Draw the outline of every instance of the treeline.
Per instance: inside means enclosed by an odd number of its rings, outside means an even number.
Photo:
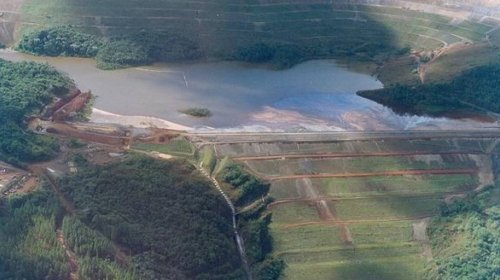
[[[21,51],[37,55],[58,56],[95,57],[98,67],[104,69],[115,69],[147,64],[154,62],[164,62],[187,61],[199,58],[201,55],[198,45],[194,42],[182,36],[163,31],[143,31],[135,32],[125,35],[112,37],[108,40],[80,31],[74,27],[70,26],[60,26],[29,32],[24,34],[17,48]]]
[[[222,199],[193,167],[184,161],[160,161],[140,156],[132,156],[123,162],[102,166],[96,166],[80,161],[79,173],[61,180],[63,193],[72,200],[76,209],[76,220],[68,220],[67,229],[76,229],[76,234],[68,234],[68,239],[72,247],[79,255],[97,258],[102,260],[106,259],[111,263],[117,263],[116,255],[111,244],[116,243],[123,254],[129,255],[130,260],[129,269],[135,279],[244,279],[244,274],[233,237],[230,212]]]
[[[75,253],[78,259],[78,274],[80,278],[85,280],[102,279],[130,280],[137,279],[133,267],[118,263],[116,257],[118,253],[115,249],[111,241],[98,232],[93,230],[83,223],[77,218],[73,216],[66,216],[63,221],[62,228],[63,235],[67,246]]]
[[[288,44],[278,43],[264,43],[262,42],[238,48],[230,58],[234,60],[252,63],[265,63],[273,65],[279,68],[289,68],[305,60],[307,56],[306,50],[298,45],[289,43]]]
[[[500,186],[497,182],[495,187],[490,187],[478,193],[472,194],[463,199],[459,199],[450,204],[443,204],[440,216],[434,219],[429,226],[428,232],[432,246],[433,258],[428,266],[427,279],[453,280],[458,279],[498,279],[500,272],[499,268],[500,252]]]
[[[252,273],[255,279],[264,280],[275,280],[280,278],[285,267],[285,262],[281,259],[272,255],[273,245],[272,237],[269,231],[269,225],[272,219],[271,213],[266,212],[266,208],[272,199],[268,197],[270,185],[249,173],[240,165],[230,162],[226,158],[225,165],[221,170],[218,176],[224,183],[230,185],[230,196],[240,210],[245,209],[238,216],[238,224],[245,246],[247,256],[251,265]]]
[[[219,176],[222,180],[230,185],[233,189],[232,193],[232,197],[234,201],[237,206],[243,206],[264,196],[269,192],[270,184],[259,179],[247,172],[241,165],[231,163],[223,168]]]
[[[76,30],[69,26],[59,26],[41,30],[31,31],[23,35],[18,47],[19,50],[37,55],[56,56],[85,57],[95,57],[98,51],[102,46],[102,41],[95,36],[76,31]]]
[[[17,279],[36,280],[43,279],[52,280],[69,279],[70,269],[64,249],[57,239],[55,232],[55,224],[56,218],[63,214],[60,205],[53,193],[44,188],[40,190],[23,196],[1,201],[2,207],[0,214],[0,279]]]
[[[248,43],[229,49],[208,51],[201,47],[198,42],[181,35],[166,31],[143,30],[139,31],[131,31],[127,34],[110,36],[110,38],[104,38],[86,33],[72,26],[57,26],[25,33],[17,48],[21,51],[37,55],[60,56],[95,57],[98,69],[116,69],[149,64],[155,62],[182,62],[206,59],[229,60],[260,64],[264,63],[279,69],[289,68],[308,59],[329,58],[343,58],[348,57],[359,60],[373,60],[382,53],[392,53],[400,55],[407,51],[407,47],[401,50],[392,50],[386,43],[374,43],[364,45],[353,51],[342,46],[338,46],[333,42],[306,42],[302,44],[270,40]]]
[[[25,121],[28,116],[39,114],[44,107],[57,97],[61,97],[68,93],[70,88],[74,86],[72,80],[56,71],[53,67],[43,64],[28,62],[13,63],[0,59],[0,159],[16,165],[21,165],[25,162],[33,161],[46,160],[50,158],[56,154],[59,148],[55,139],[48,136],[35,135],[27,130]]]
[[[455,113],[462,113],[481,112],[484,110],[500,113],[500,71],[500,65],[488,65],[474,68],[465,72],[448,83],[442,84],[433,84],[413,86],[397,85],[384,89],[360,92],[358,94],[363,97],[370,99],[392,108],[395,112],[403,114],[408,113],[420,115],[441,116],[453,115]]]
[[[99,233],[89,228],[73,216],[66,216],[55,193],[42,186],[39,190],[29,194],[6,199],[1,201],[3,207],[0,213],[0,272],[0,279],[13,280],[21,279],[26,280],[38,280],[42,279],[53,280],[70,279],[71,266],[70,261],[63,246],[63,242],[75,253],[78,278],[84,280],[106,279],[113,280],[133,280],[140,279],[135,274],[133,266],[127,266],[119,264],[115,261],[116,252],[111,242]],[[62,240],[58,235],[62,223]]]

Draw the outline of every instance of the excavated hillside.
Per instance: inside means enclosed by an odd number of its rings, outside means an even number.
[[[347,1],[313,0],[251,0],[243,1],[225,0],[209,1],[149,0],[145,1],[129,0],[67,0],[6,0],[0,2],[0,43],[12,45],[24,30],[53,25],[70,24],[90,32],[108,36],[139,30],[165,30],[174,32],[195,40],[207,54],[219,54],[254,42],[267,41],[297,44],[308,49],[313,57],[332,57],[383,53],[387,50],[410,48],[417,50],[434,50],[458,43],[470,43],[485,40],[488,34],[500,25],[500,10],[490,1],[429,1],[369,0]]]

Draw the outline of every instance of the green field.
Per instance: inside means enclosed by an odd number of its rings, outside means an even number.
[[[478,140],[474,139],[470,140],[466,139],[462,140],[447,140],[433,139],[432,141],[426,140],[420,140],[402,141],[390,140],[362,141],[344,141],[324,143],[259,143],[248,143],[226,144],[218,145],[217,148],[220,153],[229,156],[235,156],[239,157],[248,156],[256,156],[292,154],[302,154],[351,153],[363,153],[386,152],[396,153],[399,152],[420,152],[423,154],[427,153],[448,152],[457,152],[484,151],[484,147],[487,147],[491,140]]]
[[[404,195],[433,193],[438,194],[469,190],[478,183],[476,179],[469,175],[459,175],[435,175],[415,176],[393,177],[346,178],[311,179],[312,184],[318,190],[318,194],[322,196],[350,197],[371,195],[398,194]],[[284,180],[273,182],[270,193],[276,200],[301,197],[300,186],[296,180]]]
[[[388,196],[383,198],[377,198],[351,199],[335,201],[334,203],[329,203],[329,207],[336,210],[338,217],[343,220],[376,220],[399,219],[417,219],[421,217],[429,216],[435,214],[441,201],[440,197],[424,197]]]
[[[290,175],[295,174],[335,174],[372,172],[372,173],[388,171],[409,170],[440,169],[450,169],[469,168],[474,166],[474,162],[465,157],[458,155],[432,155],[430,156],[423,155],[419,156],[394,156],[388,157],[386,156],[333,158],[325,159],[296,159],[276,160],[248,161],[247,164],[255,173],[267,176]]]
[[[274,206],[272,212],[273,216],[272,217],[273,225],[292,223],[297,223],[313,221],[320,221],[316,210],[314,206],[306,203],[294,203],[292,204],[286,204],[278,205]]]
[[[175,156],[188,157],[192,157],[195,151],[193,146],[190,142],[183,138],[175,138],[164,144],[140,143],[133,144],[133,148],[140,150],[153,152],[157,152],[171,155]]]
[[[304,263],[293,263],[289,265],[285,275],[286,279],[294,280],[309,279],[327,279],[331,280],[352,279],[378,279],[391,280],[410,279],[420,280],[424,268],[424,264],[421,258],[414,256],[396,256],[398,257],[380,259],[376,260],[371,260],[344,262],[336,262]]]

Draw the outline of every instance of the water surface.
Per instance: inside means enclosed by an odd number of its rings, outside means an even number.
[[[482,124],[470,120],[462,121],[411,116],[398,116],[391,110],[370,100],[359,97],[355,93],[360,90],[382,88],[382,83],[372,76],[352,72],[330,60],[312,61],[306,62],[288,70],[279,71],[229,62],[204,63],[181,65],[158,65],[105,72],[96,68],[93,59],[36,57],[13,52],[0,52],[0,58],[12,60],[30,60],[47,62],[71,76],[81,90],[91,90],[97,97],[95,108],[118,114],[152,116],[189,126],[198,127],[295,130],[299,129],[320,130],[361,129],[366,130],[379,129],[406,129],[464,125],[481,126]],[[194,118],[178,112],[189,107],[207,107],[214,113],[211,118]]]

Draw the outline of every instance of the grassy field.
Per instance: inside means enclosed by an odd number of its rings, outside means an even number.
[[[378,172],[404,170],[439,169],[466,168],[473,166],[473,162],[467,158],[456,155],[447,155],[443,156],[437,155],[431,155],[429,156],[423,155],[421,156],[402,156],[380,157],[358,157],[319,159],[294,159],[278,160],[248,161],[247,165],[258,174],[269,176],[301,174],[338,174],[351,173]]]
[[[464,48],[451,48],[448,52],[441,56],[428,66],[426,72],[426,82],[430,83],[435,82],[440,82],[448,80],[469,69],[479,66],[487,64],[500,63],[500,56],[497,47],[493,47],[485,43],[483,44],[479,44],[468,46]]]
[[[484,151],[484,147],[487,147],[491,140],[453,140],[455,141],[434,139],[431,141],[418,139],[409,141],[389,140],[365,141],[343,141],[327,143],[259,143],[261,144],[251,143],[227,144],[217,146],[217,150],[224,155],[241,157],[246,156],[273,155],[294,154],[314,154],[337,153],[354,153],[395,152],[417,152],[426,153],[460,151],[468,152],[473,151]]]
[[[414,195],[431,193],[440,194],[461,191],[467,191],[477,184],[476,178],[468,175],[435,175],[415,176],[393,177],[344,178],[311,179],[312,184],[318,191],[318,195],[325,196],[347,197],[374,195],[383,195],[387,194],[396,195]],[[273,182],[270,193],[276,200],[301,197],[300,186],[296,180],[285,180]]]
[[[344,262],[338,262],[302,263],[291,263],[288,267],[285,276],[286,279],[294,280],[309,279],[327,279],[331,280],[352,279],[373,279],[396,280],[404,279],[413,280],[411,279],[420,280],[424,267],[423,261],[418,256],[396,256],[398,257],[371,260]]]
[[[191,143],[184,138],[175,138],[164,144],[142,143],[135,143],[132,148],[145,151],[157,152],[171,155],[176,156],[186,157],[190,157],[194,156],[195,149]]]
[[[275,226],[271,228],[272,235],[275,237],[273,245],[275,251],[280,252],[295,250],[299,250],[302,248],[314,248],[329,247],[342,246],[343,242],[340,238],[340,228],[334,225],[310,225],[310,226],[291,228],[286,228]]]
[[[289,204],[277,205],[273,208],[272,212],[273,216],[273,225],[285,224],[290,223],[296,223],[314,221],[320,221],[316,210],[314,206],[307,203],[295,203],[293,204]]]
[[[441,201],[440,197],[424,197],[389,196],[381,198],[370,198],[346,200],[340,200],[333,203],[329,202],[329,207],[335,209],[336,212],[339,218],[343,220],[377,220],[400,219],[417,219],[420,217],[429,216],[435,214]]]

